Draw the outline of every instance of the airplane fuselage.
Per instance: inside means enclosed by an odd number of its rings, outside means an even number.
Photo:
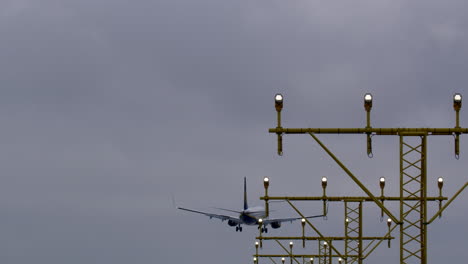
[[[248,208],[246,210],[242,211],[242,212],[239,217],[243,224],[248,225],[256,225],[258,224],[258,220],[266,217],[266,213],[264,208],[260,206],[256,207]]]

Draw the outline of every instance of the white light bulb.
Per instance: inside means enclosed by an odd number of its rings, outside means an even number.
[[[282,94],[276,94],[275,97],[275,101],[278,102],[282,102],[283,101],[283,97]]]

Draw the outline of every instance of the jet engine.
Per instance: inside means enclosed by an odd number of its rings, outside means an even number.
[[[281,226],[281,222],[273,222],[271,223],[270,223],[272,228],[275,229],[282,227]]]
[[[228,220],[228,225],[231,226],[237,226],[237,223],[236,222],[232,220]]]

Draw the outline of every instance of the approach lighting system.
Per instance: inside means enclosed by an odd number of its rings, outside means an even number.
[[[275,107],[278,112],[280,112],[282,110],[283,106],[283,95],[278,93],[278,94],[275,95]]]
[[[454,93],[453,99],[454,109],[455,111],[459,111],[461,109],[462,103],[462,95],[458,93],[456,93],[455,95]]]
[[[277,254],[256,256],[277,258],[271,262],[279,260],[282,256],[294,258],[303,258],[303,262],[312,264],[313,257],[321,263],[337,263],[340,256],[343,263],[363,262],[374,249],[387,240],[389,245],[391,240],[397,241],[401,262],[426,264],[428,257],[428,236],[430,224],[443,214],[448,207],[468,186],[468,181],[450,198],[443,196],[445,179],[437,178],[443,174],[428,178],[429,173],[428,144],[429,138],[450,136],[455,138],[455,158],[459,159],[460,149],[460,136],[468,134],[468,127],[462,127],[460,123],[460,115],[462,104],[462,94],[455,90],[446,95],[447,108],[452,101],[455,118],[453,124],[447,127],[376,127],[371,124],[371,118],[374,98],[371,90],[357,95],[358,106],[360,101],[366,112],[361,114],[367,116],[358,125],[350,127],[290,127],[281,125],[281,119],[284,97],[280,94],[272,93],[274,96],[277,120],[267,131],[277,138],[277,154],[282,156],[282,135],[309,135],[326,154],[365,195],[356,196],[334,195],[328,191],[328,173],[324,172],[316,175],[315,184],[321,178],[322,196],[319,192],[314,196],[273,196],[267,195],[259,198],[267,202],[285,201],[303,218],[305,214],[294,205],[292,201],[312,201],[323,204],[323,213],[321,217],[326,221],[329,205],[335,203],[344,203],[344,217],[340,217],[338,223],[344,225],[344,235],[329,237],[320,234],[308,217],[305,221],[319,236],[304,236],[305,225],[301,217],[301,225],[294,226],[302,229],[302,236],[289,236],[259,237],[260,247],[263,240],[276,240],[287,254]],[[376,171],[371,188],[351,171],[320,138],[323,135],[361,135],[364,144],[367,143],[367,155],[373,158],[372,145],[372,138],[393,137],[398,138],[399,158],[398,176],[391,179],[389,187],[397,188],[396,195],[388,196],[385,188],[388,175]],[[380,219],[383,231],[387,231],[381,236],[363,236],[363,230],[367,224],[363,219],[368,215],[363,212],[365,204],[375,204],[381,212]],[[301,240],[304,246],[304,241],[316,241],[312,254],[292,254],[292,252],[302,253],[297,249]],[[289,253],[287,242],[295,239],[296,247]],[[429,194],[435,186],[430,184],[437,184],[439,195]],[[438,211],[433,213],[429,205],[439,205]],[[272,221],[268,216],[263,216],[266,224]],[[400,210],[389,210],[398,206]],[[349,191],[347,185],[342,191]],[[419,97],[415,97],[412,101],[418,101]],[[336,180],[331,187],[336,187]],[[394,238],[391,233],[398,233]],[[342,181],[338,181],[339,185],[343,185]]]
[[[366,111],[370,111],[372,107],[372,102],[373,98],[371,94],[370,93],[366,93],[364,96],[364,106]]]

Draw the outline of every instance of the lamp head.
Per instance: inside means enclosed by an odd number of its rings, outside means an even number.
[[[305,226],[306,220],[307,219],[303,218],[301,219],[301,223],[304,227]]]
[[[293,246],[293,244],[292,240],[289,244],[290,248],[294,247]]]
[[[268,177],[264,177],[263,181],[265,189],[266,188],[270,187],[269,186],[269,178]]]
[[[279,93],[275,95],[275,107],[278,112],[280,112],[282,110],[283,106],[283,95]]]
[[[379,180],[381,190],[382,189],[385,187],[385,178],[383,177],[382,176]]]
[[[389,227],[390,227],[392,223],[392,221],[389,217],[387,221],[388,228]]]
[[[339,258],[338,259],[339,264],[341,264],[343,260],[341,257]]]
[[[456,93],[455,95],[454,93],[453,100],[453,106],[455,111],[459,111],[461,109],[462,103],[462,95],[458,93]]]
[[[321,179],[322,183],[322,187],[325,188],[327,187],[327,178],[326,177],[322,177],[322,181]]]
[[[439,177],[438,180],[438,188],[441,189],[442,189],[444,182],[443,178],[441,177]]]
[[[261,219],[258,219],[259,226],[260,225],[262,225],[263,221],[264,220],[260,218]]]
[[[364,106],[366,111],[370,111],[372,107],[373,96],[369,93],[366,93],[364,96]]]

